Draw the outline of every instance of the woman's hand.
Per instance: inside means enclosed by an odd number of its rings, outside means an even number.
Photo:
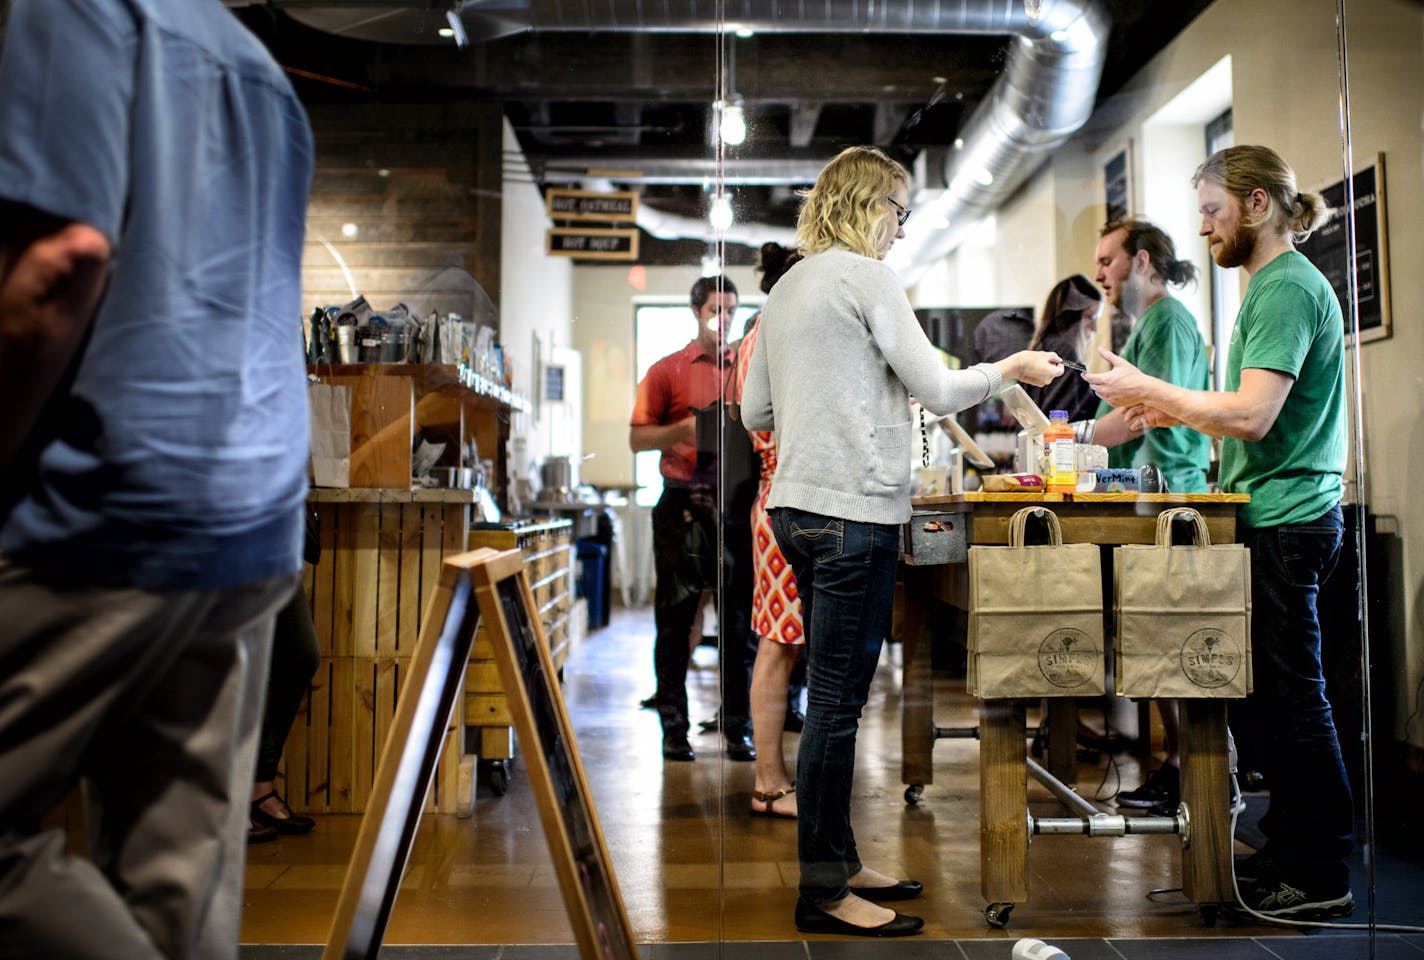
[[[1000,363],[1000,369],[1005,379],[1014,379],[1038,387],[1044,386],[1066,371],[1061,359],[1055,352],[1035,351],[1024,350],[1012,355]]]

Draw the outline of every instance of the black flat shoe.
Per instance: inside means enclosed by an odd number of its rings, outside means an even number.
[[[904,880],[891,885],[880,887],[862,887],[850,886],[851,892],[865,899],[874,901],[883,902],[908,900],[918,898],[923,893],[923,886],[921,882],[910,880]]]
[[[801,932],[848,936],[873,937],[897,937],[919,933],[923,927],[923,918],[896,913],[893,919],[877,927],[861,927],[831,916],[803,898],[798,898],[794,915],[796,928]]]
[[[671,761],[688,762],[695,760],[695,754],[685,734],[664,734],[662,752],[664,758]]]
[[[308,833],[315,828],[315,822],[313,818],[293,813],[283,799],[273,790],[250,804],[250,819],[257,824],[271,828],[281,835],[296,835]],[[261,808],[260,804],[274,797],[287,813],[285,817],[273,815]]]

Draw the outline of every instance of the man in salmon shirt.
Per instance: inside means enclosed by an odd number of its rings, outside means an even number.
[[[696,758],[688,739],[689,720],[685,680],[690,657],[689,637],[704,589],[717,589],[719,565],[717,498],[718,468],[714,438],[705,438],[699,457],[696,411],[718,403],[736,355],[727,341],[727,331],[739,301],[735,286],[723,276],[701,277],[690,289],[690,306],[697,319],[697,335],[687,346],[655,363],[640,383],[630,424],[630,448],[635,452],[659,449],[664,490],[652,513],[656,578],[655,599],[656,635],[654,657],[658,688],[654,698],[663,728],[663,756],[670,761],[691,761]],[[749,728],[750,633],[739,605],[730,598],[721,611],[722,722],[730,759],[748,761],[756,759]]]

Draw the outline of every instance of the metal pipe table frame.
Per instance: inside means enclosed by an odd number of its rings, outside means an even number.
[[[913,521],[960,527],[963,545],[1006,545],[1011,515],[1025,506],[1042,505],[1058,513],[1064,542],[1109,545],[1154,543],[1157,514],[1174,506],[1190,506],[1203,514],[1213,543],[1234,542],[1237,509],[1250,497],[1232,494],[1060,494],[971,493],[915,499]],[[979,728],[981,893],[988,905],[984,914],[991,925],[1003,927],[1014,904],[1028,900],[1026,863],[1030,833],[1028,813],[1025,705],[1023,700],[991,699],[983,701]],[[1181,812],[1182,840],[1183,891],[1199,908],[1206,924],[1214,924],[1218,905],[1231,899],[1231,846],[1228,792],[1226,701],[1219,699],[1181,700]],[[973,735],[973,731],[942,730],[934,725],[928,600],[936,599],[967,609],[967,555],[951,549],[949,563],[916,566],[912,557],[902,567],[904,590],[902,712],[902,777],[908,802],[916,802],[925,785],[933,783],[932,747],[937,737]],[[1076,708],[1072,699],[1050,699],[1048,770],[1055,778],[1073,780],[1076,763]]]

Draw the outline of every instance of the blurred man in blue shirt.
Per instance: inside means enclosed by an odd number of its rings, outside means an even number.
[[[281,71],[260,44],[215,0],[14,0],[0,57],[0,410],[0,759],[0,956],[230,956],[236,951],[248,800],[273,616],[298,583],[308,423],[299,340],[300,260],[313,149],[305,114]],[[41,818],[83,776],[90,784],[92,862],[67,856],[62,834],[37,830]]]

